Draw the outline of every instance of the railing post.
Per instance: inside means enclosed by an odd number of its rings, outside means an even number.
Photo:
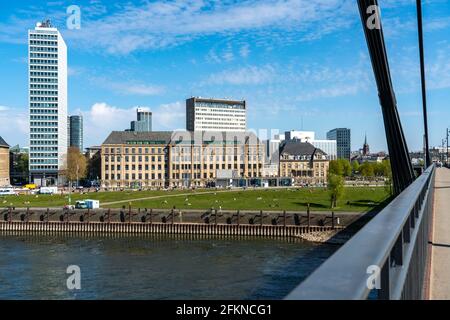
[[[381,269],[380,276],[380,289],[378,289],[378,299],[381,300],[389,300],[390,298],[390,259],[389,256]]]

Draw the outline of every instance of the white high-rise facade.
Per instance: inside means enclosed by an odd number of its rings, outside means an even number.
[[[39,184],[52,184],[57,182],[59,172],[63,169],[67,155],[68,140],[67,131],[67,47],[59,31],[51,25],[49,21],[37,24],[35,28],[28,31],[29,57],[29,90],[30,124],[30,159],[29,163],[30,175],[33,181]]]
[[[246,102],[223,99],[216,99],[198,98],[194,97],[186,100],[186,129],[189,131],[220,131],[224,132],[228,131],[239,132],[245,132],[247,128],[246,111]]]

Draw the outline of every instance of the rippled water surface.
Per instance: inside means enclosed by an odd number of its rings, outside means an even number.
[[[303,279],[336,250],[336,246],[318,245],[297,241],[241,238],[237,239],[228,239],[209,237],[150,236],[146,237],[90,237],[27,235],[0,235],[0,299],[281,299]],[[78,265],[81,271],[81,290],[68,290],[66,281],[69,276],[66,272],[68,265]]]

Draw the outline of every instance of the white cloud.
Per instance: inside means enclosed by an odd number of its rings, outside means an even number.
[[[215,34],[235,34],[243,32],[259,33],[269,40],[273,33],[286,33],[292,31],[296,33],[296,41],[312,38],[307,34],[314,34],[313,38],[318,38],[344,26],[343,22],[350,20],[354,11],[354,5],[351,0],[318,0],[314,1],[306,0],[249,0],[237,2],[220,2],[209,0],[174,0],[148,2],[139,6],[128,4],[121,6],[119,12],[94,21],[88,18],[84,19],[81,30],[66,31],[67,37],[86,47],[99,47],[112,54],[126,54],[141,49],[156,49],[175,45],[204,36]],[[223,59],[231,59],[233,54],[227,51]],[[319,27],[325,21],[333,21]]]
[[[139,83],[133,80],[125,80],[122,82],[115,82],[108,79],[104,77],[93,77],[89,77],[91,82],[101,87],[121,94],[130,95],[153,96],[160,95],[165,92],[165,87],[157,85],[149,84],[145,84]]]
[[[250,49],[248,44],[244,44],[241,48],[239,52],[239,53],[242,58],[246,58],[248,57],[250,53]]]
[[[269,65],[260,67],[252,66],[244,67],[236,69],[229,69],[213,74],[208,77],[207,81],[202,83],[204,85],[218,84],[243,85],[256,85],[265,84],[270,82],[274,80],[275,72],[275,68]]]
[[[0,136],[10,145],[20,144],[23,145],[27,144],[29,132],[28,113],[27,109],[22,107],[18,107],[0,106],[0,122],[3,124],[0,129]]]

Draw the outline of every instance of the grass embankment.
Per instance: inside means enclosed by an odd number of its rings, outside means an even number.
[[[330,211],[330,199],[328,191],[324,189],[289,188],[289,189],[254,189],[228,191],[200,190],[192,191],[188,190],[166,191],[144,191],[140,192],[134,191],[91,193],[83,195],[72,195],[72,203],[81,199],[94,199],[99,200],[102,207],[118,208],[131,203],[133,208],[140,208],[169,209],[175,207],[179,209],[206,209],[213,208],[227,210],[270,210],[277,211],[286,210],[290,211],[305,210],[309,202],[312,211]],[[383,187],[350,187],[345,189],[344,195],[338,202],[338,206],[334,211],[366,212],[382,204],[389,197]],[[5,207],[11,205],[17,207],[58,207],[68,203],[67,195],[41,195],[37,196],[14,196],[0,197],[0,206]]]

